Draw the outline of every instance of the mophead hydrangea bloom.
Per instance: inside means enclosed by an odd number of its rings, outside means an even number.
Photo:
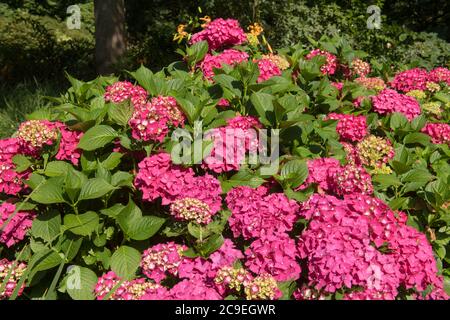
[[[173,97],[167,97],[159,96],[154,98],[144,106],[134,112],[129,122],[129,124],[132,130],[132,137],[137,140],[144,141],[152,141],[163,142],[169,131],[169,126],[181,126],[184,122],[184,116],[180,110],[176,101]]]
[[[215,284],[219,287],[219,291],[228,291],[240,293],[242,290],[250,285],[254,277],[248,271],[243,268],[234,268],[229,266],[225,266],[218,271],[214,279]]]
[[[270,234],[253,241],[251,244],[245,251],[246,260],[245,265],[249,270],[256,274],[261,274],[266,273],[272,275],[277,281],[281,282],[291,280],[297,280],[300,276],[301,269],[297,261],[298,253],[294,239],[292,239],[286,234],[280,234],[274,235]]]
[[[370,72],[371,71],[370,64],[358,58],[356,58],[351,62],[350,67],[352,75],[354,75],[360,77],[366,77]]]
[[[351,142],[360,141],[368,134],[366,116],[356,116],[349,114],[344,114],[330,113],[326,119],[338,120],[336,130],[342,140],[353,141]]]
[[[61,136],[58,152],[55,157],[58,160],[66,160],[71,162],[72,164],[77,165],[79,164],[79,160],[81,156],[82,150],[77,148],[79,142],[84,133],[81,132],[73,131],[68,128],[63,124],[58,125]]]
[[[376,77],[360,77],[355,79],[355,81],[364,87],[370,90],[373,90],[380,91],[386,88],[386,84],[383,79]]]
[[[212,81],[214,74],[214,68],[219,69],[226,65],[233,66],[248,60],[249,56],[246,52],[241,51],[233,49],[227,49],[222,52],[215,55],[211,54],[207,54],[204,59],[200,64],[200,68],[202,71],[205,78]]]
[[[58,129],[56,124],[51,122],[47,120],[29,120],[24,122],[20,125],[16,134],[19,143],[24,153],[34,156],[38,156],[43,147],[46,146],[53,145],[57,139],[58,135]]]
[[[326,59],[326,64],[322,65],[320,69],[323,74],[328,75],[332,75],[336,72],[337,66],[338,68],[337,58],[336,56],[324,50],[317,49],[313,49],[307,56],[306,54],[306,59],[309,60],[318,55],[324,56]]]
[[[208,174],[201,176],[197,176],[189,182],[186,186],[182,196],[190,198],[196,199],[206,204],[209,208],[211,216],[217,213],[221,209],[222,205],[222,199],[221,195],[222,191],[220,183],[216,178]]]
[[[421,131],[430,136],[433,143],[438,144],[446,144],[450,145],[450,125],[445,123],[427,123],[422,129]]]
[[[212,215],[210,207],[205,203],[199,199],[186,197],[178,199],[173,202],[170,207],[170,212],[176,219],[184,221],[193,221],[199,224],[207,224],[211,222],[211,217]]]
[[[412,69],[397,73],[394,78],[390,83],[390,86],[395,89],[402,92],[408,92],[412,90],[425,90],[427,81],[429,80],[429,76],[427,70],[420,68],[414,68]]]
[[[405,224],[407,219],[406,215],[394,212],[381,200],[367,196],[352,194],[340,200],[332,196],[314,195],[302,205],[301,215],[310,220],[308,227],[301,235],[299,241],[299,253],[302,258],[307,259],[309,285],[325,293],[333,293],[340,289],[347,291],[346,299],[395,299],[401,286],[422,293],[429,284],[435,292],[442,289],[442,279],[437,276],[437,270],[431,247],[423,234]]]
[[[159,283],[166,278],[168,274],[176,276],[178,273],[178,269],[183,259],[182,252],[188,248],[173,242],[169,242],[167,243],[160,243],[149,248],[144,251],[142,256],[141,263],[142,272],[149,278],[153,280],[157,283]]]
[[[13,162],[14,156],[21,153],[21,148],[19,142],[17,138],[11,138],[9,139],[0,140],[0,193],[11,195],[15,195],[25,189],[25,186],[23,182],[29,175],[29,170],[21,173],[16,172],[16,166]]]
[[[192,168],[184,168],[181,166],[173,164],[168,153],[160,153],[147,157],[138,164],[139,170],[134,181],[135,187],[142,192],[143,201],[153,201],[161,197],[163,205],[168,205],[181,196],[183,196],[187,185],[191,184],[194,178],[194,173]]]
[[[113,271],[110,271],[104,274],[99,278],[94,290],[95,295],[97,300],[104,300],[110,293],[109,300],[140,300],[143,296],[148,295],[165,296],[167,289],[157,284],[143,278],[139,278],[129,281],[125,281],[116,289],[114,293],[110,294],[111,291],[118,285],[121,280]]]
[[[108,102],[117,103],[115,104],[121,103],[127,100],[130,100],[135,108],[139,108],[145,105],[147,98],[148,94],[145,89],[144,89],[138,85],[135,85],[130,82],[126,81],[119,81],[107,87],[104,96],[105,101]]]
[[[328,191],[332,190],[334,183],[333,179],[332,179],[334,172],[340,169],[340,163],[338,159],[332,158],[319,158],[317,159],[308,160],[307,163],[309,173],[307,178],[303,184],[296,189],[300,190],[304,189],[312,184],[316,184],[320,189],[324,191]]]
[[[276,300],[280,298],[282,294],[278,287],[275,279],[271,275],[267,274],[262,274],[254,278],[252,282],[244,289],[246,296],[246,300]]]
[[[223,300],[224,297],[218,292],[213,284],[206,283],[200,280],[196,279],[196,280],[185,279],[180,282],[170,289],[169,296],[169,300]]]
[[[390,89],[384,89],[377,95],[371,97],[374,111],[382,115],[391,114],[389,113],[397,112],[402,113],[409,121],[421,114],[421,109],[419,104],[415,98],[398,93],[397,91]]]
[[[258,82],[262,82],[267,80],[273,77],[274,76],[280,76],[282,73],[280,69],[277,64],[273,61],[269,59],[263,59],[265,58],[255,61],[258,65],[259,71],[259,75],[257,81]]]
[[[195,258],[189,258],[185,257],[182,261],[178,269],[178,274],[179,278],[183,278],[195,280],[196,279],[201,279],[206,282],[213,282],[219,270],[225,267],[232,266],[239,260],[244,258],[243,252],[236,248],[234,243],[229,239],[225,239],[221,247],[210,255],[208,258],[199,257]]]
[[[219,18],[214,20],[207,24],[205,28],[201,31],[192,35],[190,42],[192,44],[202,41],[207,41],[209,49],[211,51],[242,44],[248,40],[244,31],[240,26],[238,21],[234,19],[225,19]]]
[[[5,258],[0,260],[0,283],[3,285],[9,273],[10,275],[8,281],[4,289],[0,293],[0,300],[5,300],[11,297],[27,267],[26,263],[18,262],[14,267],[14,262],[8,260]],[[18,296],[21,296],[25,287],[25,282],[21,287],[18,292]]]
[[[228,222],[235,238],[241,236],[245,239],[257,238],[272,234],[280,234],[292,230],[293,225],[297,218],[298,204],[293,200],[289,200],[283,193],[277,193],[267,194],[267,188],[261,187],[255,189],[245,186],[241,186],[232,189],[227,195],[226,200],[228,208],[231,210],[232,214]]]
[[[448,85],[450,86],[450,69],[442,67],[438,67],[430,71],[428,79],[433,82],[437,83],[444,82]]]
[[[35,218],[35,214],[32,212],[21,211],[14,214],[15,210],[16,212],[16,207],[13,203],[3,202],[0,206],[0,227],[3,227],[0,233],[0,243],[4,243],[8,247],[10,247],[24,239],[28,230],[31,228],[33,219]],[[11,220],[7,223],[8,219],[13,215],[14,215]]]
[[[331,85],[334,87],[340,92],[342,91],[344,84],[343,82],[331,82]]]

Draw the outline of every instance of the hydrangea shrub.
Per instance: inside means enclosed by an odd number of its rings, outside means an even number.
[[[266,43],[261,27],[253,24],[247,34],[235,19],[205,20],[201,30],[188,37],[182,60],[154,73],[142,65],[125,80],[105,76],[85,83],[69,76],[72,87],[62,96],[54,99],[54,108],[29,115],[13,137],[0,141],[0,299],[39,297],[50,299],[128,300],[197,299],[303,300],[320,299],[448,299],[450,224],[450,70],[442,67],[431,70],[419,68],[388,74],[379,66],[373,67],[364,53],[350,49],[345,43],[321,40],[313,52],[297,46],[275,50]],[[278,132],[279,152],[274,173],[264,172],[262,163],[247,161],[260,144],[264,128]],[[193,142],[200,131],[211,134],[199,157],[191,148],[183,155],[192,161],[180,162],[175,156],[181,137]]]

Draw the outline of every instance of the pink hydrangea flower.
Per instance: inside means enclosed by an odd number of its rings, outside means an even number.
[[[41,151],[45,146],[49,146],[54,144],[57,139],[58,135],[58,131],[57,124],[46,120],[29,120],[22,123],[19,127],[16,133],[19,145],[23,153],[36,157],[38,157]]]
[[[267,194],[267,188],[261,187],[255,189],[245,186],[241,186],[232,189],[227,195],[226,200],[229,209],[231,210],[232,214],[228,222],[235,238],[241,236],[245,239],[257,238],[272,234],[280,234],[292,230],[293,225],[297,218],[298,204],[293,200],[289,200],[283,193],[277,193]]]
[[[326,119],[338,120],[336,130],[342,140],[353,141],[360,141],[364,139],[368,132],[366,118],[365,116],[356,116],[349,114],[344,114],[330,113]]]
[[[109,300],[139,300],[146,296],[157,296],[164,297],[167,293],[167,289],[155,283],[148,281],[143,278],[139,278],[129,281],[124,281],[109,298]],[[103,300],[121,280],[113,271],[110,271],[100,277],[95,287],[94,292],[97,300]]]
[[[344,84],[343,82],[331,82],[331,85],[334,87],[340,92],[342,91]]]
[[[276,280],[269,274],[266,273],[256,276],[248,286],[246,286],[244,290],[246,295],[246,300],[275,300],[279,299],[282,295],[282,293],[279,289]]]
[[[216,277],[217,273],[221,268],[231,266],[240,259],[245,258],[241,251],[236,248],[233,242],[229,239],[225,239],[221,247],[210,255],[207,259],[201,257],[193,258],[184,258],[181,263],[178,269],[178,275],[180,278],[195,279],[204,279],[201,281],[210,282]]]
[[[193,179],[186,185],[182,196],[190,198],[194,198],[199,200],[203,202],[208,205],[211,215],[215,214],[221,209],[222,205],[222,199],[221,195],[222,191],[220,183],[216,178],[208,174],[201,176],[197,176]]]
[[[389,114],[395,112],[399,112],[403,114],[410,121],[421,113],[421,109],[419,103],[412,97],[401,94],[391,89],[385,89],[377,95],[371,97],[374,111],[382,115]]]
[[[401,286],[413,288],[419,292],[423,291],[430,284],[438,297],[443,287],[443,280],[437,276],[437,269],[432,250],[425,236],[406,224],[407,217],[402,213],[395,214],[382,200],[362,195],[348,195],[342,201],[332,196],[314,195],[301,206],[300,214],[310,221],[307,228],[302,234],[299,240],[299,256],[307,261],[309,285],[326,293],[332,293],[339,289],[350,290],[345,296],[346,299],[395,299]],[[387,251],[380,252],[382,246],[387,246]]]
[[[370,64],[358,58],[355,58],[351,63],[350,67],[352,75],[355,75],[361,77],[366,77],[370,72],[371,71]]]
[[[306,57],[306,59],[309,60],[318,55],[324,56],[326,59],[326,64],[322,65],[320,69],[323,74],[328,75],[332,75],[335,73],[338,66],[337,61],[337,57],[334,55],[326,51],[318,49],[313,49]]]
[[[12,246],[24,239],[27,232],[32,226],[32,222],[36,215],[32,212],[17,212],[11,220],[4,227],[2,231],[0,231],[0,242],[5,244],[8,248]],[[14,213],[16,209],[15,205],[7,202],[3,202],[0,206],[0,227],[7,222],[8,218]]]
[[[202,62],[201,61],[200,67],[203,73],[205,78],[212,81],[214,74],[214,68],[220,69],[225,65],[233,66],[242,62],[247,61],[249,57],[247,53],[238,50],[232,49],[227,49],[217,55],[207,54]]]
[[[205,137],[213,141],[213,146],[209,155],[204,158],[202,166],[218,173],[238,170],[245,159],[245,155],[246,151],[256,152],[258,147],[259,142],[256,129],[263,127],[256,118],[251,116],[238,116],[229,120],[227,126],[213,129],[206,133]]]
[[[61,138],[58,152],[55,157],[58,160],[65,160],[70,161],[73,165],[78,165],[82,150],[77,148],[79,142],[84,133],[80,132],[72,131],[67,128],[63,123],[58,126],[61,134]]]
[[[420,130],[430,136],[433,143],[438,144],[446,144],[450,145],[450,125],[445,123],[428,123]]]
[[[178,283],[170,290],[170,294],[169,299],[172,300],[223,300],[224,297],[217,292],[213,285],[209,285],[206,283],[197,279],[195,280],[185,279]]]
[[[117,104],[127,100],[130,100],[135,108],[139,108],[145,105],[147,98],[148,94],[145,89],[137,85],[133,85],[131,82],[125,81],[121,81],[107,87],[104,96],[105,102],[112,102]]]
[[[317,184],[321,190],[326,191],[332,190],[334,182],[333,182],[332,178],[335,171],[339,170],[340,166],[340,162],[336,159],[332,158],[320,158],[316,159],[308,160],[307,163],[309,173],[307,178],[303,184],[296,189],[298,190],[302,190],[306,188],[313,183]]]
[[[434,69],[429,72],[429,81],[431,81],[437,83],[444,82],[448,85],[450,86],[450,69],[442,67],[439,67]]]
[[[186,186],[191,184],[194,178],[194,173],[192,168],[185,168],[173,164],[168,153],[160,153],[146,158],[138,164],[139,170],[134,182],[135,187],[143,193],[143,200],[152,201],[162,197],[162,204],[167,205],[171,203],[179,197],[184,195],[187,189]]]
[[[11,139],[0,140],[0,193],[11,195],[15,195],[23,191],[26,187],[23,182],[23,180],[27,179],[29,175],[30,171],[28,170],[24,172],[20,173],[16,172],[16,166],[12,160],[14,156],[21,153],[21,148],[19,142],[17,138],[9,138]]]
[[[188,248],[170,241],[168,243],[160,243],[145,250],[142,256],[141,263],[142,272],[149,278],[159,283],[166,278],[168,274],[177,275],[179,266],[182,262],[182,252]]]
[[[278,234],[276,235],[270,235],[258,239],[252,242],[245,252],[246,258],[246,267],[255,274],[267,273],[273,276],[276,280],[280,282],[299,279],[301,270],[299,265],[296,260],[298,256],[295,241],[286,234]]]
[[[272,61],[268,59],[260,59],[255,62],[258,64],[259,72],[259,76],[257,80],[258,83],[265,81],[273,77],[274,76],[280,76],[282,73],[278,66]]]
[[[169,132],[169,126],[174,126],[176,127],[184,124],[184,116],[181,112],[176,101],[173,97],[165,97],[159,96],[154,98],[142,108],[135,110],[132,117],[129,121],[129,124],[132,130],[132,137],[137,140],[144,141],[155,141],[162,142]]]
[[[360,78],[356,78],[355,81],[356,82],[360,84],[364,87],[368,89],[373,89],[379,91],[380,91],[386,88],[386,85],[383,79],[376,77],[358,77]]]
[[[201,31],[192,35],[190,42],[192,44],[202,41],[207,41],[210,51],[232,46],[239,45],[247,41],[247,38],[244,31],[240,26],[238,21],[233,19],[225,19],[219,18],[208,23],[204,30]]]
[[[0,300],[5,300],[11,297],[27,267],[25,263],[21,262],[17,263],[15,267],[13,267],[13,262],[8,260],[5,258],[0,260],[0,283],[2,284],[12,269],[13,269],[11,273],[8,281],[4,289],[0,294]],[[18,296],[21,296],[25,287],[25,281],[22,286],[18,292]]]
[[[186,221],[194,221],[200,224],[207,224],[212,221],[211,217],[212,217],[211,211],[208,205],[200,200],[193,198],[186,197],[184,198],[178,199],[173,202],[170,207],[170,212],[172,216],[179,220]]]
[[[372,194],[373,192],[372,180],[370,175],[362,166],[351,163],[342,167],[333,173],[334,183],[333,192],[338,195],[342,196],[346,194],[358,193],[365,194]]]

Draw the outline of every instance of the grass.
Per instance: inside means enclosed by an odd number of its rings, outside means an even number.
[[[45,96],[58,96],[64,89],[60,83],[46,82],[39,82],[36,80],[20,83],[12,86],[7,84],[0,84],[0,138],[2,139],[11,136],[17,129],[19,124],[26,119],[26,115],[33,112],[33,111],[51,106],[51,102],[46,100]]]

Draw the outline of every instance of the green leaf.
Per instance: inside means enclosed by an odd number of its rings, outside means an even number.
[[[31,199],[36,202],[43,204],[51,204],[62,203],[66,202],[63,196],[63,184],[61,178],[51,178],[42,183],[42,184],[39,188],[35,189],[31,195]]]
[[[51,269],[61,264],[63,260],[62,256],[53,250],[51,249],[46,249],[48,250],[36,252],[31,258],[29,263],[30,269],[30,273],[28,278],[28,282],[31,282],[37,272]]]
[[[380,175],[375,175],[372,177],[372,181],[376,182],[381,185],[380,186],[381,188],[385,188],[391,186],[397,186],[401,185],[401,181],[394,175],[384,174],[378,174]]]
[[[116,218],[121,212],[125,207],[125,206],[119,203],[116,203],[116,204],[109,208],[100,210],[100,213],[109,217]]]
[[[49,177],[55,177],[64,176],[67,174],[68,170],[72,168],[72,167],[69,163],[62,161],[53,161],[48,163],[45,169],[44,174]]]
[[[151,95],[155,96],[163,93],[165,89],[166,85],[165,80],[160,78],[147,68],[142,65],[139,69],[134,72],[129,72],[138,82],[142,87],[148,91]]]
[[[293,187],[296,187],[300,185],[305,181],[309,174],[308,169],[306,162],[307,161],[301,160],[291,160],[286,163],[283,167],[281,171],[281,176],[285,179],[291,182]]]
[[[132,239],[137,240],[144,240],[148,239],[158,232],[158,231],[164,223],[165,219],[160,217],[147,215],[143,216],[140,208],[130,199],[128,204],[120,213],[117,217],[117,220],[121,228],[126,235]]]
[[[129,104],[131,103],[126,103],[116,104],[112,103],[108,105],[108,115],[112,122],[121,125],[122,127],[126,127],[133,114],[133,107]]]
[[[77,266],[69,266],[67,273],[68,275],[65,280],[65,285],[68,295],[74,300],[95,300],[94,292],[95,286],[97,284],[98,278],[94,272],[88,268]]]
[[[125,279],[129,279],[133,278],[139,266],[141,258],[141,254],[135,249],[131,247],[126,246],[122,246],[117,249],[114,253],[111,258],[111,268],[116,274],[118,276]]]
[[[60,233],[61,223],[61,216],[59,212],[55,210],[42,214],[38,215],[33,221],[31,231],[31,236],[41,238],[49,243]]]
[[[112,175],[111,180],[111,184],[116,187],[120,187],[127,186],[131,188],[133,188],[133,184],[134,176],[130,173],[122,171],[119,171]]]
[[[266,181],[262,178],[254,174],[247,170],[243,170],[241,171],[240,171],[234,175],[228,180],[221,181],[221,185],[223,193],[226,193],[231,189],[238,186],[249,186],[253,188],[254,188],[258,187]]]
[[[417,168],[407,172],[407,173],[402,175],[402,182],[412,182],[423,185],[432,180],[434,177],[427,169],[423,168]]]
[[[82,186],[79,197],[78,201],[92,199],[96,199],[101,197],[105,195],[115,189],[116,188],[104,180],[100,178],[94,178],[89,180]]]
[[[392,114],[390,120],[390,128],[394,130],[400,128],[405,128],[408,123],[408,120],[403,114],[396,112]]]
[[[87,236],[91,234],[96,229],[99,224],[99,218],[98,214],[92,211],[90,211],[83,214],[68,214],[64,216],[64,226],[71,232],[75,234],[83,236]]]
[[[219,234],[215,234],[208,238],[209,239],[198,247],[199,251],[203,257],[207,257],[212,253],[217,250],[221,247],[224,241],[223,235]]]
[[[186,57],[188,62],[190,65],[194,65],[202,60],[205,56],[208,51],[208,43],[205,41],[200,41],[187,48],[187,52],[188,56]]]
[[[97,125],[88,130],[82,137],[78,145],[78,148],[89,151],[92,151],[102,147],[109,143],[114,139],[118,137],[118,133],[111,127],[106,125]]]
[[[250,99],[254,107],[260,117],[261,124],[262,123],[270,126],[272,122],[268,121],[273,117],[272,113],[274,112],[273,100],[274,98],[272,95],[264,93],[258,92],[254,92],[250,97]]]
[[[430,145],[430,137],[427,135],[423,133],[418,132],[414,132],[405,136],[404,140],[403,138],[403,143],[406,144],[414,144],[416,143],[426,146]]]

